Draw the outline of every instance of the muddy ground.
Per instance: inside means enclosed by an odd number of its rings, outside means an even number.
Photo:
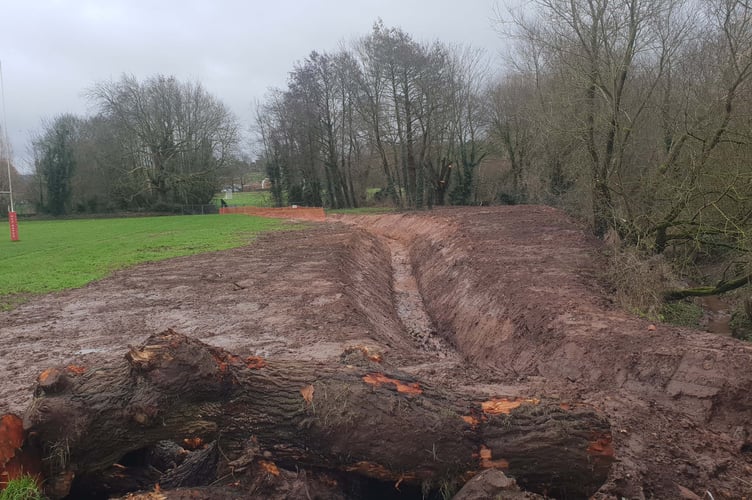
[[[752,498],[752,345],[704,332],[659,325],[654,330],[645,322],[613,307],[598,275],[604,264],[598,243],[561,212],[550,208],[524,206],[433,211],[429,213],[335,218],[304,231],[267,234],[244,248],[137,266],[77,290],[47,295],[0,315],[0,412],[22,412],[31,399],[35,377],[48,366],[66,363],[88,365],[123,356],[127,348],[168,327],[239,354],[278,358],[336,360],[347,346],[366,345],[382,352],[392,364],[434,384],[477,395],[534,397],[591,405],[609,416],[617,462],[598,495],[604,498],[692,498],[691,491],[701,498]]]

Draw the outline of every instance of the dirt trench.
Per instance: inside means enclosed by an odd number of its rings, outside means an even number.
[[[696,331],[660,325],[651,332],[647,323],[613,308],[600,284],[598,244],[562,212],[545,207],[501,207],[435,211],[421,214],[397,214],[374,217],[341,217],[307,231],[269,234],[245,248],[137,266],[80,289],[49,295],[0,315],[0,380],[0,412],[22,412],[30,401],[36,375],[51,365],[72,363],[85,366],[121,357],[127,347],[168,326],[236,354],[295,360],[335,361],[347,347],[360,346],[382,353],[391,365],[448,390],[476,395],[537,397],[569,404],[587,404],[605,413],[611,422],[616,463],[596,498],[681,498],[683,488],[702,496],[706,490],[716,498],[752,498],[752,399],[752,347],[741,342]]]
[[[547,207],[507,207],[460,212],[437,210],[427,216],[397,215],[358,219],[356,223],[381,236],[398,240],[408,247],[427,312],[438,327],[437,333],[454,345],[470,369],[500,373],[502,384],[517,381],[517,390],[538,396],[587,403],[607,413],[615,431],[613,438],[618,461],[600,495],[621,498],[680,498],[684,488],[718,498],[752,498],[752,371],[752,345],[703,332],[662,325],[652,332],[649,323],[613,308],[597,274],[603,266],[596,241],[561,212]]]
[[[396,239],[386,238],[386,243],[390,252],[392,275],[392,285],[394,296],[394,304],[397,315],[410,338],[414,340],[421,349],[430,353],[435,353],[438,359],[448,359],[457,362],[457,353],[453,346],[437,334],[437,330],[426,309],[410,259],[408,248]]]

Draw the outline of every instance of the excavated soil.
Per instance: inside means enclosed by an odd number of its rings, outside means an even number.
[[[662,325],[656,328],[613,307],[598,277],[603,264],[597,242],[560,211],[545,207],[526,206],[448,210],[367,217],[341,216],[306,231],[271,233],[244,248],[137,266],[79,289],[48,295],[0,315],[0,412],[22,412],[31,400],[35,377],[48,366],[71,363],[89,365],[123,356],[127,348],[168,327],[242,355],[297,359],[336,360],[348,346],[362,345],[381,352],[394,366],[445,388],[479,395],[536,397],[571,404],[586,404],[601,410],[611,422],[616,461],[597,498],[752,498],[752,346],[727,337]]]

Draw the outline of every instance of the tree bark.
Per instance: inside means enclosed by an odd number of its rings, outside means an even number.
[[[222,460],[231,461],[242,455],[252,437],[264,451],[264,457],[284,468],[307,467],[332,470],[407,485],[439,485],[445,482],[461,483],[488,467],[502,469],[526,488],[571,498],[589,496],[604,482],[613,459],[609,423],[590,406],[527,399],[501,398],[482,401],[448,393],[393,370],[386,371],[381,359],[360,348],[348,349],[337,364],[296,361],[275,362],[256,357],[243,358],[168,330],[129,350],[123,361],[111,366],[52,368],[40,374],[34,400],[24,418],[26,437],[25,452],[41,453],[46,483],[59,485],[53,496],[67,495],[73,477],[109,469],[126,455],[168,439],[177,442],[216,441]]]

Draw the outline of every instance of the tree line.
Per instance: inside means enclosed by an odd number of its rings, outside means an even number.
[[[451,47],[441,42],[421,43],[399,28],[388,28],[379,20],[369,35],[334,53],[313,52],[291,70],[287,88],[274,90],[257,108],[255,126],[260,145],[259,160],[271,181],[273,199],[277,205],[296,203],[337,208],[356,207],[366,202],[369,187],[378,200],[401,207],[421,208],[448,203],[465,204],[472,202],[476,169],[488,152],[487,128],[490,116],[487,108],[488,62],[482,51],[465,47]],[[237,121],[224,105],[197,84],[179,82],[173,77],[158,75],[142,82],[125,74],[119,81],[98,83],[86,93],[98,111],[90,118],[64,114],[47,123],[32,145],[36,173],[33,190],[37,208],[52,214],[122,210],[165,210],[176,204],[206,204],[242,162]]]
[[[210,94],[198,83],[183,83],[172,77],[159,75],[140,82],[132,76],[125,75],[116,81],[99,83],[88,90],[88,97],[97,105],[98,113],[86,118],[68,114],[60,115],[45,125],[41,134],[32,141],[35,170],[33,196],[39,209],[54,215],[76,212],[95,212],[121,210],[169,210],[176,205],[208,203],[214,195],[225,172],[237,159],[239,137],[237,120],[224,104]]]
[[[276,204],[291,202],[334,207],[356,207],[365,201],[367,187],[381,187],[378,195],[400,207],[419,208],[451,202],[461,204],[470,202],[475,169],[487,153],[488,110],[484,99],[488,80],[487,60],[481,51],[448,45],[441,42],[421,43],[399,28],[388,28],[379,20],[370,34],[334,52],[313,52],[291,70],[287,88],[274,90],[257,108],[256,124],[262,143],[263,159],[273,186]]]

